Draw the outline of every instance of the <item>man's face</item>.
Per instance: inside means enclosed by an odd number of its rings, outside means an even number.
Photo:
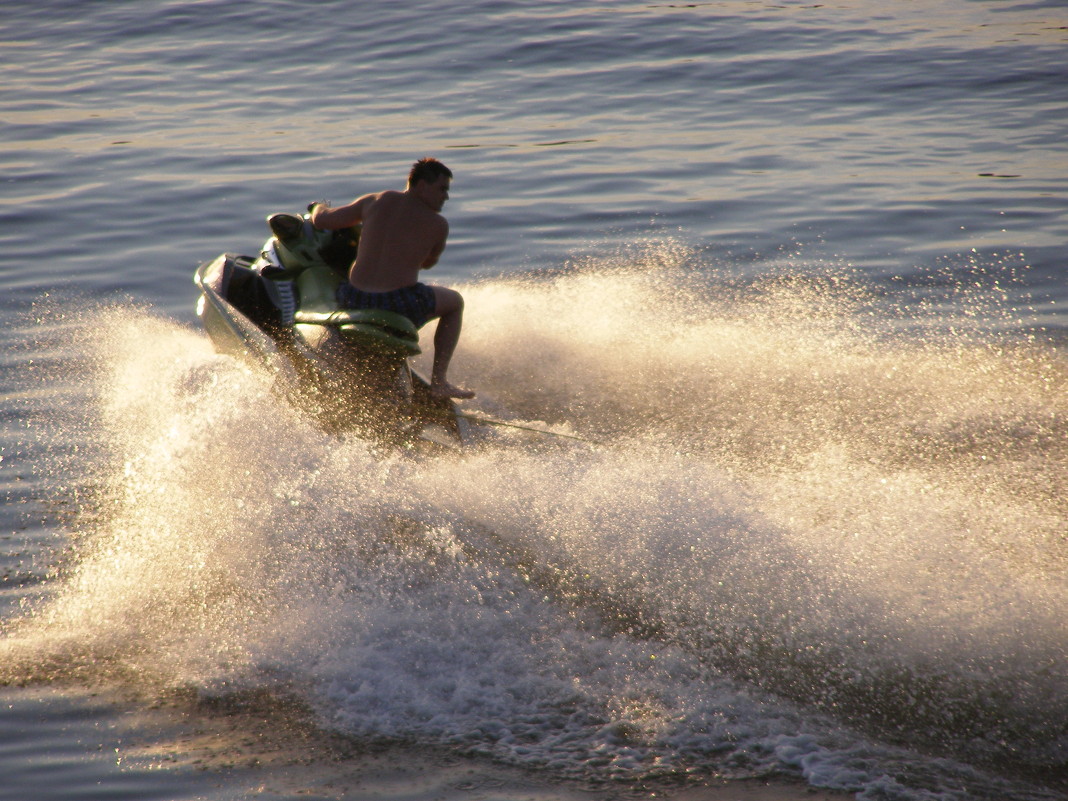
[[[416,195],[433,210],[440,212],[449,196],[450,180],[447,176],[441,175],[434,182],[421,181],[416,184]]]

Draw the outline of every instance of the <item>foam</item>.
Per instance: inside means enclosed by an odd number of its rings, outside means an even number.
[[[842,727],[901,730],[917,741],[963,748],[977,758],[1008,759],[1006,748],[976,732],[996,730],[1022,763],[1053,764],[1062,759],[1063,649],[1063,444],[1052,435],[1064,415],[1064,364],[1038,346],[897,337],[859,321],[865,296],[840,276],[754,287],[720,284],[673,262],[672,251],[644,269],[601,269],[467,286],[468,326],[456,362],[456,377],[481,390],[473,411],[589,441],[494,427],[464,456],[420,461],[379,454],[358,436],[328,437],[273,394],[269,378],[212,353],[203,336],[139,310],[94,314],[95,406],[85,424],[104,508],[71,534],[74,553],[51,598],[37,604],[3,643],[5,680],[88,674],[215,693],[256,686],[296,693],[318,709],[323,725],[359,738],[438,743],[579,777],[800,770],[823,787],[868,788],[902,756]],[[837,716],[838,722],[801,712],[809,703]]]

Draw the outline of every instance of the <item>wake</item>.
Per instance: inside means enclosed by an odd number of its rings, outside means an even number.
[[[483,427],[479,446],[457,457],[419,460],[381,453],[357,435],[334,438],[288,407],[263,374],[211,352],[204,336],[143,312],[122,308],[94,315],[84,364],[95,402],[82,424],[97,499],[71,537],[72,551],[50,594],[7,628],[1,663],[7,683],[86,675],[213,692],[243,687],[301,686],[329,724],[356,736],[457,738],[515,759],[550,760],[549,751],[492,732],[528,719],[541,738],[577,726],[567,764],[577,771],[605,725],[623,720],[634,730],[614,746],[620,771],[646,771],[678,741],[708,749],[708,717],[741,682],[755,691],[810,704],[879,735],[1013,765],[1062,769],[1065,708],[1064,464],[1065,369],[1057,352],[997,338],[899,338],[874,322],[865,292],[838,275],[740,288],[661,264],[654,269],[592,270],[467,287],[469,318],[454,373],[481,393],[464,411],[513,425]]]

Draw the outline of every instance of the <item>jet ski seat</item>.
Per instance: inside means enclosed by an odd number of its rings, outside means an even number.
[[[378,309],[340,309],[336,299],[336,292],[342,278],[325,265],[312,265],[300,273],[295,280],[299,297],[299,307],[294,316],[294,323],[336,327],[343,338],[402,358],[420,353],[418,328],[407,317],[394,312]]]

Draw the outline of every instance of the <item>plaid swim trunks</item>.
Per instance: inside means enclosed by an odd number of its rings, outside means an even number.
[[[436,305],[436,299],[432,288],[419,282],[411,286],[387,292],[365,292],[354,287],[346,281],[339,286],[336,295],[338,302],[342,307],[352,309],[381,309],[401,314],[413,322],[417,328],[421,328],[433,315]]]

